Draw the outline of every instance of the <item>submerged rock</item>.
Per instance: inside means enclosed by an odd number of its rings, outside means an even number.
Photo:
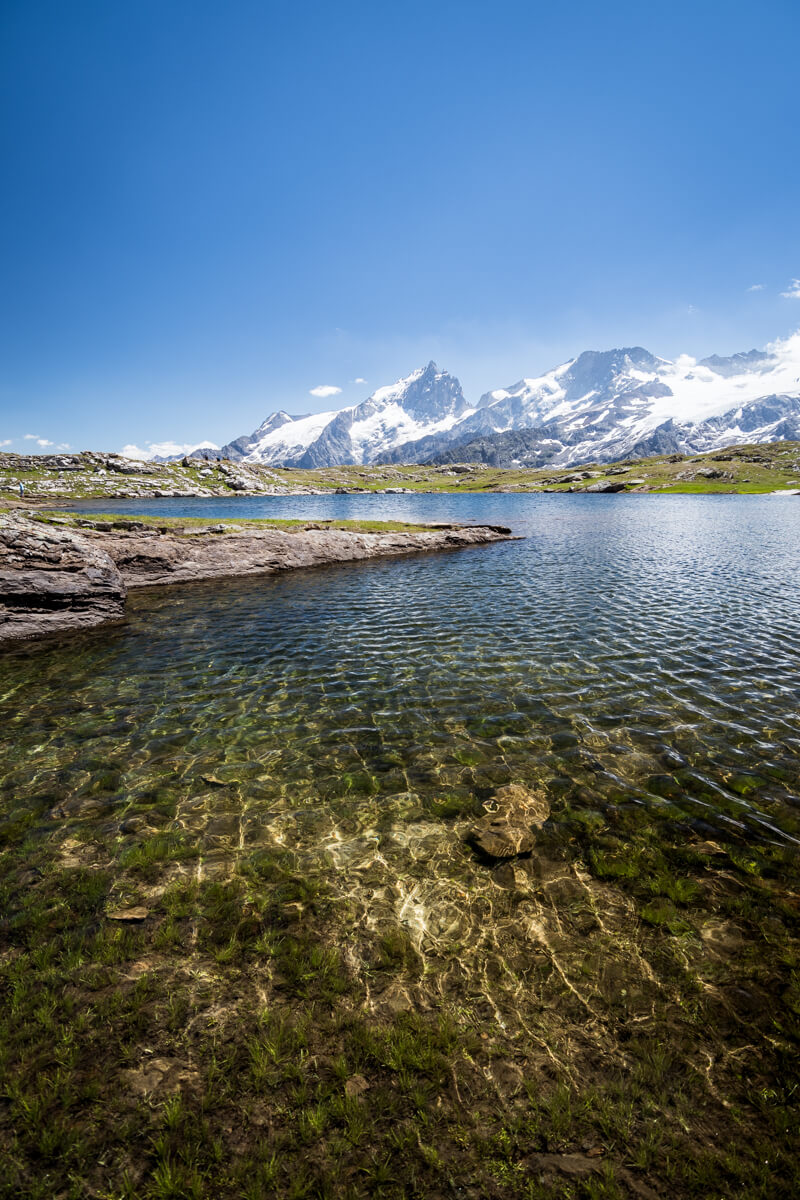
[[[466,841],[485,856],[494,859],[506,859],[530,853],[535,845],[535,832],[540,829],[549,816],[551,809],[546,798],[517,784],[508,784],[496,789],[492,803],[494,808],[471,827],[466,836]]]

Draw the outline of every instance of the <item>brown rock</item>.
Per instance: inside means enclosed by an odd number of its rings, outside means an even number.
[[[506,859],[531,852],[535,843],[534,831],[542,826],[551,811],[544,795],[538,795],[517,784],[508,784],[496,789],[492,803],[497,808],[476,822],[466,835],[466,840],[481,853],[490,858]]]
[[[498,859],[510,858],[530,852],[534,845],[533,833],[523,827],[510,824],[501,816],[490,819],[484,819],[469,831],[466,838],[475,848],[488,857]]]
[[[133,1095],[143,1097],[158,1093],[167,1094],[182,1090],[196,1081],[197,1073],[180,1060],[159,1057],[155,1057],[144,1062],[140,1068],[122,1071],[122,1076]]]
[[[71,530],[37,523],[13,512],[0,517],[0,640],[26,639],[64,630],[81,629],[122,618],[126,591],[121,575],[108,553]]]
[[[134,923],[144,921],[149,915],[149,910],[142,906],[131,906],[131,907],[112,910],[106,913],[107,919],[122,922],[130,922]]]
[[[544,793],[535,793],[520,785],[511,783],[497,788],[494,794],[494,802],[500,806],[500,810],[508,815],[513,811],[514,815],[527,821],[536,826],[541,827],[550,815],[550,805]]]

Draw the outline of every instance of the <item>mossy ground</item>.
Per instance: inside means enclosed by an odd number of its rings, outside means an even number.
[[[553,814],[531,859],[482,871],[491,921],[510,930],[502,957],[468,958],[457,941],[430,951],[400,925],[370,929],[321,874],[297,874],[290,856],[274,848],[239,856],[237,868],[204,872],[193,840],[171,830],[169,802],[154,796],[146,819],[162,832],[104,837],[97,822],[65,829],[52,794],[15,804],[6,788],[7,815],[0,830],[2,894],[0,1078],[1,1195],[12,1197],[247,1197],[618,1197],[789,1198],[800,1189],[800,1141],[797,1118],[800,1017],[800,913],[796,856],[785,849],[702,842],[671,820],[657,820],[630,804],[595,813],[553,795]],[[532,921],[540,924],[535,953],[521,931]],[[437,815],[445,837],[462,814]],[[116,781],[98,776],[93,796],[107,794]],[[147,911],[141,920],[116,919],[137,904]]]
[[[189,536],[207,532],[211,527],[216,532],[274,529],[289,532],[304,532],[310,530],[337,530],[357,533],[430,532],[442,526],[409,523],[400,521],[331,520],[312,521],[297,519],[249,518],[224,518],[211,520],[207,518],[130,516],[123,514],[94,514],[88,517],[83,514],[49,510],[35,511],[34,518],[39,523],[65,525],[76,528],[84,527],[122,531],[133,529],[150,529]]]

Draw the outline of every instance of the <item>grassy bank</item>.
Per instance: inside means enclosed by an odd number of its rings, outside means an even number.
[[[51,510],[38,510],[32,518],[39,523],[78,529],[85,528],[103,531],[137,531],[146,530],[190,536],[195,534],[212,532],[222,534],[246,530],[252,531],[273,529],[288,532],[303,532],[311,530],[338,530],[356,533],[433,532],[443,526],[408,523],[397,521],[331,520],[310,521],[297,519],[249,518],[227,518],[217,519],[182,517],[154,517],[119,514],[85,514]]]
[[[520,469],[467,464],[453,467],[397,466],[348,466],[314,470],[285,469],[254,464],[203,463],[198,460],[167,464],[133,463],[115,456],[86,453],[53,457],[0,455],[0,494],[17,495],[19,482],[24,483],[26,500],[128,498],[168,495],[229,496],[239,494],[289,494],[311,492],[334,492],[340,488],[368,493],[400,488],[416,492],[495,492],[580,491],[595,483],[612,481],[633,492],[678,493],[760,493],[800,487],[800,443],[780,442],[751,446],[738,446],[694,456],[668,455],[608,464],[591,463],[572,468]]]

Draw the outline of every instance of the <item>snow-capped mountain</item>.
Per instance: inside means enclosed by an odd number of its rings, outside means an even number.
[[[390,386],[380,388],[358,406],[295,417],[282,410],[272,413],[253,434],[229,442],[218,454],[229,459],[299,467],[324,467],[345,464],[480,460],[502,465],[567,465],[670,452],[692,453],[738,443],[800,438],[800,332],[760,350],[699,360],[684,355],[671,362],[640,347],[586,352],[546,373],[484,394],[474,407],[465,399],[458,380],[432,363]]]
[[[272,413],[252,435],[239,438],[222,448],[221,455],[237,460],[302,467],[319,467],[372,462],[403,444],[425,437],[445,435],[471,412],[457,380],[431,363],[390,386],[380,388],[361,404],[340,410],[293,418],[283,411]]]
[[[669,362],[639,347],[602,352],[588,351],[540,377],[525,379],[509,387],[484,394],[475,409],[444,435],[429,436],[399,447],[385,457],[393,462],[480,460],[503,464],[523,461],[526,465],[565,465],[668,452],[696,452],[730,444],[800,438],[800,333],[772,344],[764,352],[755,350],[725,358],[714,356],[698,361],[686,355]]]

